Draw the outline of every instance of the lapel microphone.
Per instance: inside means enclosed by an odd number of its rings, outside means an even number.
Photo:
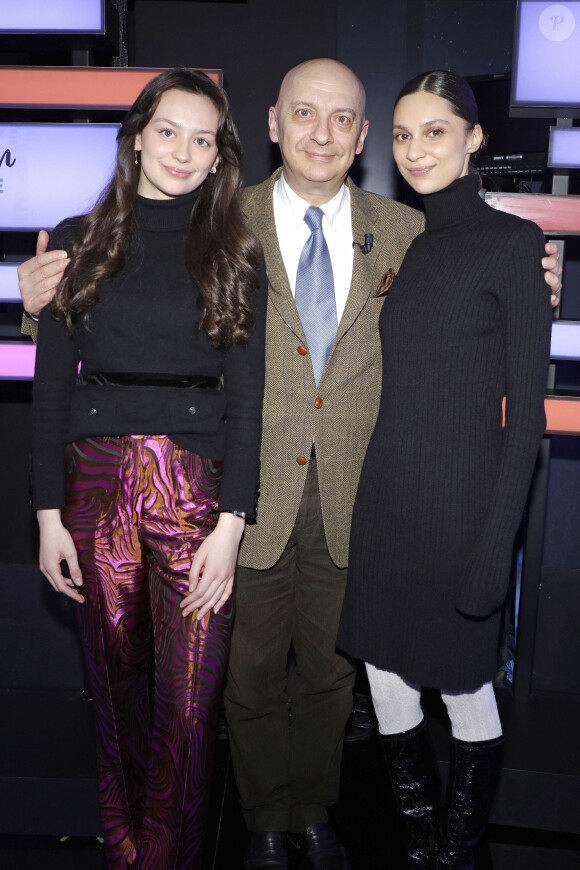
[[[353,241],[352,246],[358,245],[362,253],[366,255],[372,250],[374,238],[373,235],[374,234],[366,233],[364,235],[364,244],[361,245],[358,241]]]

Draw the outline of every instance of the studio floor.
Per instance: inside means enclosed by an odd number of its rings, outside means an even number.
[[[331,810],[331,821],[348,851],[354,870],[399,870],[403,866],[400,850],[401,841],[385,776],[374,739],[347,743],[344,752],[340,802]],[[557,833],[523,828],[493,825],[480,858],[480,870],[580,870],[580,834]],[[64,829],[60,835],[6,834],[0,837],[0,870],[105,870],[104,858],[98,837],[69,836]],[[220,739],[217,746],[204,870],[237,870],[241,867],[246,838],[231,767],[227,739]],[[304,866],[295,854],[291,870],[299,870]],[[10,801],[5,792],[3,803],[5,807]]]

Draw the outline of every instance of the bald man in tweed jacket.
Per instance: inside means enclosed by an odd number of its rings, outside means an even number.
[[[360,190],[345,177],[356,153],[361,152],[368,122],[364,121],[364,90],[352,72],[334,61],[315,61],[300,65],[285,78],[276,107],[270,110],[270,137],[280,145],[284,165],[269,180],[244,192],[244,210],[263,247],[269,281],[260,495],[256,525],[247,525],[240,552],[236,591],[237,603],[225,697],[233,763],[246,822],[252,834],[244,865],[248,868],[287,867],[287,839],[304,851],[309,868],[348,868],[348,858],[327,822],[326,807],[337,800],[344,729],[352,708],[353,664],[334,649],[345,584],[351,514],[363,460],[377,414],[381,379],[381,353],[378,325],[385,279],[397,272],[409,243],[423,229],[423,216],[399,203]],[[342,223],[344,250],[371,233],[375,242],[367,254],[355,245],[350,284],[334,343],[320,382],[316,385],[304,330],[298,312],[277,232],[276,196],[293,199],[300,225],[308,205],[323,207],[335,197],[350,202],[350,223]],[[291,646],[295,652],[296,666],[289,704],[286,683],[287,658]]]

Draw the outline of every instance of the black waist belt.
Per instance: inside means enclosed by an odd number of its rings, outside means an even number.
[[[126,372],[93,372],[87,373],[81,371],[78,376],[78,383],[90,385],[123,386],[166,387],[209,389],[217,389],[220,385],[220,378],[216,377],[163,374],[136,373]]]

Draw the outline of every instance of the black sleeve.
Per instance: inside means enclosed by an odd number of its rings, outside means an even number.
[[[261,284],[254,292],[255,327],[246,346],[234,348],[226,354],[223,371],[227,408],[227,429],[224,468],[219,500],[220,511],[237,510],[245,512],[249,518],[255,518],[259,488],[259,464],[262,426],[262,412],[265,372],[265,337],[268,283],[265,268],[262,266],[256,269]]]
[[[32,425],[32,500],[34,510],[65,507],[64,451],[66,434],[69,426],[70,404],[77,376],[79,357],[77,343],[64,326],[52,317],[49,304],[41,312],[38,325],[38,335],[33,390]],[[71,253],[76,228],[76,224],[66,220],[54,230],[50,238],[49,249],[64,249]]]
[[[71,256],[74,242],[79,231],[82,216],[66,219],[57,225],[50,234],[47,247],[47,251],[58,250],[64,250]]]
[[[461,612],[477,617],[486,616],[502,605],[507,592],[514,537],[521,519],[541,438],[546,426],[544,404],[549,359],[552,315],[549,292],[544,280],[541,259],[544,255],[544,238],[538,227],[529,221],[521,221],[513,235],[508,255],[497,267],[498,274],[503,275],[501,301],[505,335],[506,414],[500,467],[483,527],[470,558],[461,595],[456,605]]]

